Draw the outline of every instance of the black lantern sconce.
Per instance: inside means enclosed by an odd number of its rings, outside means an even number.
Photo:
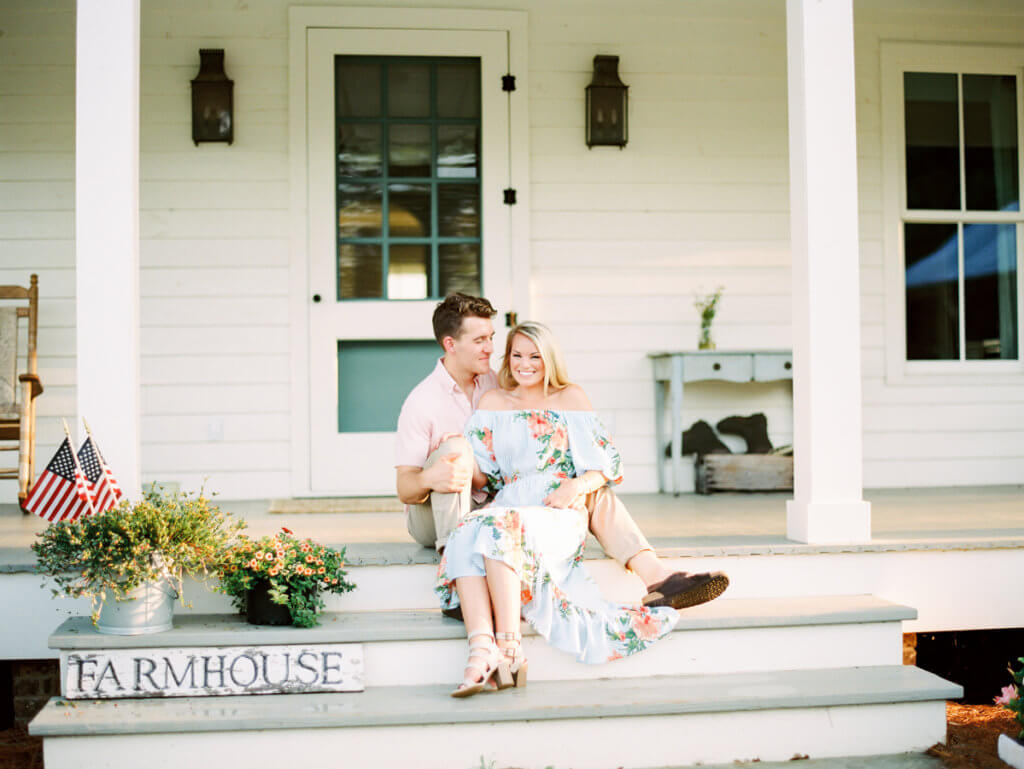
[[[196,145],[202,142],[233,142],[233,81],[228,78],[224,71],[224,49],[200,49],[200,71],[191,82],[192,96],[192,138]]]
[[[586,142],[589,149],[595,146],[618,146],[621,150],[628,142],[628,87],[620,80],[618,72],[618,56],[598,55],[594,57],[592,82],[586,87]]]

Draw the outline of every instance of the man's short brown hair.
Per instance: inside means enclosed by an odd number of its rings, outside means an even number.
[[[463,318],[468,317],[479,317],[489,319],[495,315],[496,311],[487,299],[460,293],[453,293],[446,297],[443,301],[439,302],[433,314],[433,327],[436,340],[441,344],[443,339],[449,336],[456,338],[460,335]]]

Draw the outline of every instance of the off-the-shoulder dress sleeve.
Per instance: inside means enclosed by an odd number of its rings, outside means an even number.
[[[493,412],[477,411],[471,417],[465,428],[464,434],[469,441],[478,467],[487,479],[484,488],[490,495],[496,494],[504,486],[494,450],[493,441]]]
[[[611,441],[609,433],[599,418],[593,412],[585,411],[567,412],[570,448],[577,475],[583,475],[586,471],[597,470],[603,473],[611,484],[621,483],[623,475],[621,457]]]

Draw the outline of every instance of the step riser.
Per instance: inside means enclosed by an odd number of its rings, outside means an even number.
[[[847,625],[801,626],[774,628],[747,628],[675,632],[639,655],[602,665],[588,665],[576,662],[570,655],[555,649],[536,636],[524,638],[524,647],[529,660],[529,680],[586,680],[653,676],[891,665],[902,663],[901,627],[898,621]],[[367,686],[435,684],[457,684],[462,678],[467,652],[466,642],[459,640],[405,642],[373,642],[363,644]]]
[[[248,769],[278,769],[282,766],[319,766],[356,765],[370,769],[407,769],[444,767],[512,766],[535,769],[553,766],[571,766],[575,769],[601,769],[659,767],[698,763],[725,763],[737,760],[785,760],[799,754],[815,758],[923,751],[946,737],[945,704],[941,701],[887,705],[862,705],[696,714],[446,725],[190,733],[45,738],[44,749],[46,769],[137,769],[142,755],[148,769],[179,769],[183,766],[244,766]]]

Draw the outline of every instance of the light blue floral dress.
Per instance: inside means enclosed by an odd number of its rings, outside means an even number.
[[[496,496],[490,505],[468,514],[449,536],[439,569],[436,589],[444,609],[456,607],[459,601],[454,582],[459,577],[485,575],[484,557],[504,561],[520,578],[523,617],[552,645],[575,655],[580,662],[603,663],[639,652],[672,630],[679,618],[675,609],[620,605],[607,602],[581,564],[588,527],[585,511],[543,507],[543,499],[564,480],[596,469],[613,483],[621,482],[621,460],[601,422],[592,411],[476,411],[464,431],[472,446],[478,466],[487,479],[488,490]]]

